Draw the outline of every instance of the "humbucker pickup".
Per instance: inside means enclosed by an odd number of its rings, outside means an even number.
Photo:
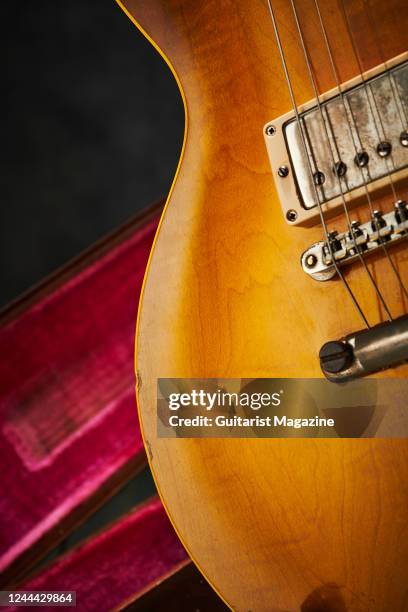
[[[317,197],[324,212],[334,212],[346,202],[347,206],[365,193],[367,185],[371,192],[386,185],[391,174],[394,182],[408,176],[408,126],[405,121],[408,116],[408,54],[404,54],[385,64],[320,96],[319,102],[315,99],[298,108],[300,122],[292,111],[268,123],[263,130],[273,174],[285,217],[289,224],[311,225],[320,221]]]

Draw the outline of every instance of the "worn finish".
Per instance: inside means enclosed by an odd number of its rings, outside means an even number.
[[[363,327],[340,282],[314,283],[302,270],[298,260],[305,248],[322,237],[321,228],[293,228],[285,223],[273,184],[262,133],[265,122],[291,109],[265,0],[205,0],[126,0],[126,7],[171,61],[185,94],[188,125],[183,159],[159,232],[147,276],[139,322],[137,362],[141,416],[152,467],[169,514],[197,564],[229,604],[238,611],[311,610],[322,598],[329,602],[327,610],[375,611],[408,610],[408,489],[406,483],[408,464],[408,442],[395,440],[202,440],[156,439],[156,377],[221,377],[320,376],[318,350],[324,342]],[[346,0],[365,71],[406,50],[407,10],[403,1]],[[274,1],[299,104],[313,97],[288,1]],[[342,81],[355,77],[359,70],[336,0],[321,3]],[[310,0],[297,0],[321,92],[335,85]],[[406,303],[387,262],[379,254],[368,265],[384,291],[395,316],[406,312]],[[384,312],[360,265],[346,273],[372,323],[384,319]],[[406,248],[401,245],[392,255],[404,279],[408,281]],[[375,41],[369,21],[374,19],[382,35],[381,51]],[[387,211],[393,204],[390,190],[385,190],[379,203]],[[384,374],[407,376],[407,366]],[[355,215],[364,220],[367,208],[361,204]],[[331,222],[341,231],[342,220]]]

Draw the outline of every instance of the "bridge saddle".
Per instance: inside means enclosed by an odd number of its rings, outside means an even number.
[[[379,211],[375,211],[371,220],[363,224],[353,220],[350,231],[339,234],[335,231],[328,233],[328,241],[322,241],[314,244],[301,255],[301,263],[303,270],[315,280],[324,281],[331,279],[337,274],[333,261],[339,266],[350,264],[361,256],[365,257],[379,249],[387,248],[408,237],[408,210],[406,201],[399,200],[395,205],[395,210],[384,215]]]

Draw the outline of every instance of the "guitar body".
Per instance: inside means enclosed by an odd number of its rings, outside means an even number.
[[[408,441],[395,439],[159,439],[156,434],[158,377],[203,378],[322,377],[317,354],[324,343],[362,328],[361,320],[339,279],[319,284],[301,270],[300,255],[310,244],[322,239],[322,226],[294,227],[285,222],[264,144],[263,125],[292,109],[266,0],[125,0],[125,10],[161,50],[177,76],[185,104],[187,125],[180,165],[157,236],[147,274],[138,325],[137,346],[138,399],[144,436],[159,491],[178,533],[197,566],[232,609],[240,611],[408,611]],[[369,8],[381,35],[381,53],[367,22],[367,1],[349,0],[345,3],[365,71],[406,51],[408,24],[406,3],[401,0],[371,1]],[[314,97],[288,1],[276,0],[274,5],[298,104]],[[337,0],[321,3],[342,83],[358,75],[359,69]],[[297,0],[320,92],[336,86],[310,0]],[[352,266],[345,275],[371,323],[385,320],[385,313],[361,266]],[[377,255],[367,265],[384,292],[394,316],[406,313],[406,300],[385,258]],[[407,252],[402,246],[391,252],[403,281],[408,282]],[[386,190],[376,197],[375,207],[392,208],[394,200]],[[407,366],[386,370],[381,376],[408,376]]]

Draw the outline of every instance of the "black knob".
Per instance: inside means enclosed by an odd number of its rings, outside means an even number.
[[[339,341],[331,341],[324,344],[320,350],[319,355],[320,362],[323,372],[332,373],[338,373],[348,368],[351,364],[353,360],[353,349],[348,343]]]

